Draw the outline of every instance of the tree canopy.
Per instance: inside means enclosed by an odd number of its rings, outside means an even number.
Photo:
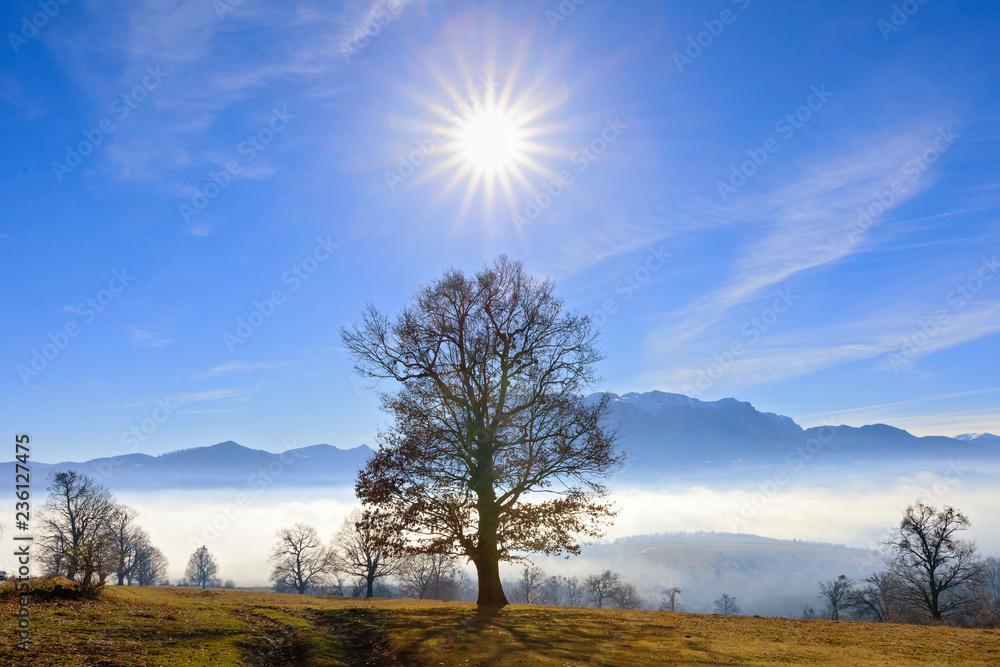
[[[579,536],[600,537],[602,524],[615,515],[600,479],[619,469],[624,457],[616,448],[617,433],[605,427],[608,396],[586,400],[582,392],[598,380],[593,367],[602,357],[597,347],[597,332],[590,317],[563,311],[563,301],[554,295],[554,282],[530,277],[520,263],[501,256],[473,277],[454,269],[416,291],[407,307],[393,319],[369,305],[360,324],[341,330],[342,343],[356,361],[356,371],[369,378],[399,382],[398,391],[380,393],[382,407],[393,419],[392,426],[380,433],[380,449],[359,474],[355,490],[375,521],[387,521],[409,532],[411,550],[468,557],[478,569],[480,607],[508,604],[500,583],[498,562],[520,559],[524,553],[579,553]]]

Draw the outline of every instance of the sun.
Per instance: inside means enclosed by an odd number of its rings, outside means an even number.
[[[482,58],[481,67],[470,67],[459,55],[444,69],[434,62],[427,67],[439,86],[439,92],[422,93],[427,119],[413,123],[426,138],[417,144],[425,154],[435,153],[434,160],[413,181],[413,185],[436,184],[429,205],[437,206],[457,195],[458,207],[455,220],[465,222],[473,206],[482,206],[481,220],[491,221],[495,216],[518,210],[525,195],[534,193],[557,177],[553,167],[566,157],[552,142],[552,138],[567,130],[568,121],[557,116],[568,94],[563,88],[554,89],[547,71],[532,70],[531,79],[522,76],[527,55],[519,51],[500,67],[489,57]],[[457,72],[451,67],[457,62],[460,66]]]
[[[489,109],[480,111],[471,117],[458,132],[459,149],[468,165],[486,175],[494,175],[498,172],[507,170],[519,159],[521,151],[518,128],[514,118],[495,109]]]
[[[538,128],[532,126],[533,113],[521,112],[522,104],[510,101],[510,91],[491,91],[481,99],[468,98],[473,102],[462,109],[461,116],[453,113],[452,120],[460,120],[449,134],[449,139],[443,147],[447,156],[431,174],[451,171],[452,175],[442,191],[442,197],[463,182],[467,183],[461,209],[463,216],[478,191],[483,190],[483,204],[488,210],[494,206],[496,193],[501,192],[509,204],[515,200],[515,189],[530,189],[529,174],[544,174],[548,172],[536,159],[543,148],[537,141]]]

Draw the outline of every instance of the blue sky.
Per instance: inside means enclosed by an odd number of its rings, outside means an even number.
[[[337,330],[358,317],[367,301],[394,313],[418,285],[452,266],[473,272],[501,252],[523,260],[530,272],[554,276],[568,308],[594,313],[603,331],[602,388],[620,393],[660,389],[712,400],[731,395],[805,424],[886,422],[926,435],[1000,430],[1000,266],[1000,98],[1000,5],[988,2],[596,2],[328,2],[72,1],[4,3],[0,65],[0,275],[4,281],[0,410],[7,432],[31,432],[39,461],[81,460],[127,449],[153,454],[227,440],[274,451],[293,445],[370,443],[382,419],[373,394],[353,378]],[[518,161],[505,190],[490,176],[476,181],[454,138],[482,106],[500,108],[517,129]]]

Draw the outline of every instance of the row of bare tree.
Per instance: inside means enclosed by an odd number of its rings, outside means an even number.
[[[114,577],[119,585],[152,585],[160,583],[166,575],[167,559],[159,549],[152,545],[149,536],[136,522],[138,511],[118,502],[103,485],[84,474],[71,470],[50,475],[49,494],[40,514],[40,541],[45,574],[63,576],[78,583],[83,593],[94,594],[105,585],[110,577]]]
[[[957,534],[970,526],[967,515],[947,505],[940,510],[919,501],[907,508],[899,525],[883,544],[886,569],[870,575],[859,584],[845,575],[819,583],[819,593],[825,604],[824,616],[833,620],[847,619],[883,622],[923,623],[931,622],[996,628],[1000,622],[1000,558],[980,558],[975,541],[959,539]],[[802,613],[807,617],[817,615],[810,605]]]
[[[280,529],[268,560],[272,567],[270,578],[278,592],[329,593],[346,596],[374,596],[377,592],[384,594],[389,592],[383,581],[390,576],[396,581],[395,595],[419,599],[462,599],[469,588],[468,575],[456,565],[453,559],[440,554],[407,554],[394,547],[394,540],[385,535],[380,527],[365,524],[361,510],[353,510],[328,544],[324,544],[316,528],[304,523],[296,523],[293,527]]]
[[[362,510],[353,510],[328,544],[324,543],[315,527],[302,523],[278,531],[277,538],[268,559],[272,566],[270,578],[278,592],[317,593],[372,597],[377,592],[410,598],[452,600],[465,598],[472,590],[470,579],[453,558],[442,554],[408,554],[393,547],[392,541],[365,522]],[[635,585],[622,580],[621,575],[611,570],[587,577],[581,582],[578,577],[548,576],[540,567],[529,565],[524,567],[517,581],[504,583],[515,601],[526,604],[548,604],[552,605],[610,607],[621,609],[636,609],[643,605]],[[396,584],[393,591],[383,583],[390,576]]]
[[[639,609],[642,605],[642,600],[635,586],[623,580],[620,574],[609,569],[597,574],[586,577],[581,581],[578,577],[548,576],[542,568],[534,565],[525,565],[516,581],[504,583],[504,588],[509,591],[512,601],[524,604],[545,604],[559,606],[580,606],[609,607],[619,609]]]

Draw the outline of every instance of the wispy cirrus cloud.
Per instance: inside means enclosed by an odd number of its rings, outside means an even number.
[[[226,388],[209,390],[198,392],[185,392],[171,395],[166,398],[144,399],[121,405],[120,407],[135,407],[153,405],[162,402],[173,406],[204,403],[224,400],[238,402],[247,402],[252,396],[252,391],[238,388]]]
[[[132,328],[132,339],[135,344],[146,347],[160,347],[168,345],[173,342],[173,339],[169,338],[158,332],[144,328]]]
[[[873,359],[875,371],[899,372],[914,369],[923,357],[1000,332],[1000,297],[984,298],[965,304],[960,311],[945,310],[946,300],[921,309],[914,306],[893,311],[881,300],[870,305],[866,314],[848,321],[832,323],[818,328],[794,328],[763,334],[758,344],[752,344],[741,334],[711,336],[686,343],[670,367],[649,373],[645,378],[650,388],[666,386],[705,389],[707,384],[717,390],[736,391],[740,388],[803,376],[846,363]],[[734,342],[744,345],[738,355],[731,353]],[[935,323],[936,315],[943,320]]]
[[[229,373],[244,372],[249,372],[261,370],[280,370],[301,364],[304,360],[295,360],[291,361],[253,362],[234,361],[218,365],[200,374],[198,379],[205,379]]]
[[[824,159],[800,169],[797,179],[749,200],[733,209],[735,219],[759,222],[765,226],[762,235],[747,245],[736,259],[729,276],[720,287],[699,298],[686,308],[663,318],[671,323],[651,334],[647,340],[651,347],[669,348],[691,340],[725,317],[730,309],[758,298],[768,289],[780,285],[792,276],[837,262],[864,249],[867,237],[882,216],[863,229],[855,229],[859,209],[866,209],[878,200],[878,193],[891,191],[892,182],[906,180],[906,187],[884,210],[895,209],[918,195],[932,183],[933,177],[921,173],[915,180],[902,172],[905,165],[935,137],[942,123],[924,123],[913,129],[884,136],[876,135],[857,141],[854,150]]]
[[[224,400],[247,401],[251,397],[252,392],[243,389],[231,388],[225,389],[207,390],[202,392],[182,393],[170,397],[171,403],[181,404],[198,403],[226,399]]]
[[[957,435],[968,430],[971,424],[975,430],[995,433],[1000,432],[1000,416],[994,408],[970,410],[959,408],[954,411],[943,411],[939,408],[933,412],[928,412],[927,403],[942,405],[949,404],[960,406],[973,397],[1000,393],[1000,386],[981,389],[928,396],[902,401],[861,406],[846,409],[801,415],[797,419],[803,425],[817,425],[831,421],[846,423],[857,426],[879,422],[888,423],[907,430],[916,435]]]
[[[399,16],[405,7],[412,0],[350,0],[344,4],[344,8],[338,18],[341,29],[337,52],[348,58],[373,39],[381,34],[382,29]]]
[[[148,67],[160,67],[165,74],[163,85],[118,125],[101,150],[116,177],[155,182],[172,194],[189,194],[191,177],[207,178],[206,169],[217,169],[236,158],[236,147],[249,131],[261,128],[273,106],[293,98],[317,102],[344,92],[331,76],[349,65],[342,55],[341,44],[390,7],[397,21],[408,0],[375,0],[331,5],[307,0],[289,4],[203,2],[199,0],[140,0],[112,17],[97,11],[82,14],[79,24],[58,26],[47,35],[49,45],[71,79],[93,100],[95,117],[108,116],[107,101],[128,91],[142,79]],[[275,148],[231,176],[235,180],[268,178],[276,172]],[[102,46],[113,42],[117,48],[110,51]]]

